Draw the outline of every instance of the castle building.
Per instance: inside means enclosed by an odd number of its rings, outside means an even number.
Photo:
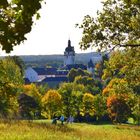
[[[75,53],[74,48],[75,47],[71,46],[71,42],[72,41],[68,40],[68,45],[65,50],[64,55],[64,66],[67,65],[71,65],[75,64]]]
[[[94,72],[94,67],[95,67],[92,60],[90,58],[90,62],[89,60],[87,67],[87,71],[93,74]]]

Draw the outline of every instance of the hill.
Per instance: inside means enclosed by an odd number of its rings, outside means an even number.
[[[42,67],[47,66],[59,67],[59,66],[63,65],[64,57],[63,55],[23,55],[25,56],[20,56],[24,62],[25,62],[26,66],[38,66]],[[88,62],[92,54],[90,53],[79,53],[81,54],[76,54],[75,59],[75,63],[81,63],[87,65]]]

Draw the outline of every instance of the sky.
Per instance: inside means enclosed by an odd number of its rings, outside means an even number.
[[[12,55],[38,55],[59,54],[63,54],[66,47],[67,47],[68,39],[72,40],[71,41],[72,46],[74,46],[75,50],[76,54],[77,53],[91,52],[91,49],[85,50],[87,51],[80,50],[79,43],[82,36],[82,30],[79,30],[81,29],[75,27],[75,24],[80,23],[78,24],[82,23],[82,21],[85,15],[91,15],[92,17],[96,17],[97,10],[101,10],[102,7],[101,0],[46,0],[46,4],[42,4],[42,8],[39,12],[41,16],[41,18],[35,22],[30,33],[26,35],[27,39],[22,43],[18,46],[15,46],[13,51],[9,54]],[[4,53],[5,52],[0,50],[0,54],[3,55],[7,55]]]

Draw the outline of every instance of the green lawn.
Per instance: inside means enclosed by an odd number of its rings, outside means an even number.
[[[0,140],[140,140],[140,128],[139,126],[129,125],[110,125],[106,124],[102,125],[97,125],[81,123],[66,124],[62,126],[59,121],[57,125],[52,125],[50,121],[45,121],[41,120],[43,121],[34,121],[30,122],[26,121],[13,121],[5,122],[1,121],[0,124]]]

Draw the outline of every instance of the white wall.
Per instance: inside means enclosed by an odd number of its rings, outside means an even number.
[[[36,71],[30,67],[28,67],[25,71],[25,78],[27,78],[31,81],[29,82],[36,82],[38,79],[38,75]]]

